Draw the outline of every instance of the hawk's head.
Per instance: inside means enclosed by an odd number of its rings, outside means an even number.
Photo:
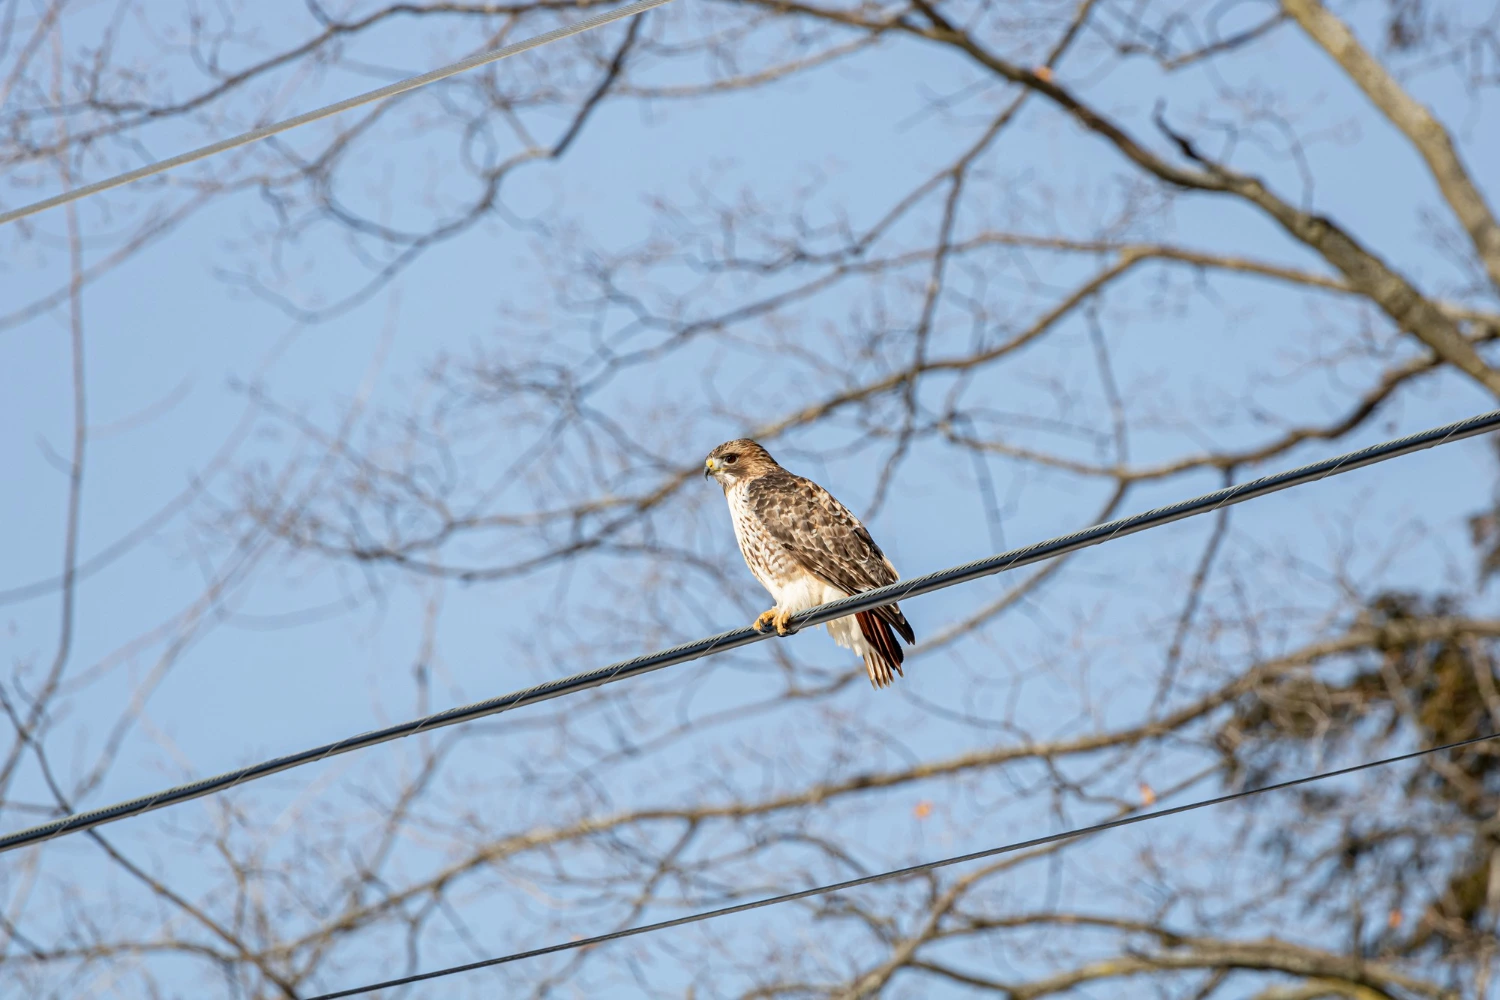
[[[710,453],[705,462],[704,477],[714,477],[726,490],[738,482],[755,478],[778,467],[777,463],[761,445],[750,439],[738,439],[721,444]]]

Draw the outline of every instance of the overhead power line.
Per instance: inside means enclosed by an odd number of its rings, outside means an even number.
[[[1060,556],[1124,536],[1440,445],[1500,428],[1500,414],[1497,410],[1237,485],[982,559],[878,588],[820,606],[792,617],[789,624],[796,630]],[[742,628],[369,732],[101,808],[69,815],[0,837],[0,853],[226,790],[234,786],[328,758],[449,725],[467,722],[755,643],[773,634]]]
[[[775,905],[912,875],[941,868],[1074,839],[1127,826],[1172,816],[1269,792],[1287,789],[1500,738],[1499,732],[1263,786],[1113,820],[978,851],[839,882],[691,914],[452,967],[314,996],[306,1000],[334,1000],[541,956],[581,948]]]
[[[276,123],[251,130],[230,138],[96,182],[88,184],[20,208],[0,213],[0,225],[7,223],[249,144],[355,108],[389,98],[497,61],[645,12],[671,0],[637,0],[629,4],[597,14],[510,45],[480,53],[450,65],[379,88]]]

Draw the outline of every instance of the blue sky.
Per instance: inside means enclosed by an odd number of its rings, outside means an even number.
[[[95,555],[189,486],[245,417],[249,385],[326,429],[368,388],[367,414],[406,412],[436,359],[512,349],[565,355],[587,343],[584,322],[551,304],[544,277],[568,266],[564,242],[492,221],[426,254],[390,288],[326,323],[304,325],[224,276],[267,264],[266,205],[251,190],[223,199],[88,288],[84,300],[90,441],[80,554]],[[594,247],[635,247],[650,236],[656,199],[689,199],[695,185],[728,202],[746,190],[773,206],[820,177],[814,210],[864,222],[945,161],[1004,94],[982,95],[951,117],[923,112],[927,97],[967,83],[947,56],[904,41],[785,84],[700,103],[605,104],[563,161],[524,168],[505,189],[510,212],[563,221]],[[411,665],[423,643],[422,610],[438,588],[379,569],[323,566],[271,552],[235,592],[233,615],[194,640],[154,693],[90,807],[407,717],[419,709]],[[1152,648],[1136,641],[1172,603],[1160,591],[1185,578],[1211,526],[1203,518],[1095,550],[987,637],[956,654],[970,672],[996,657],[993,687],[967,686],[918,659],[880,717],[923,718],[907,695],[955,708],[991,707],[1017,689],[1032,719],[1112,719],[1134,706]],[[1264,440],[1272,431],[1239,406],[1248,371],[1267,379],[1256,399],[1291,424],[1339,413],[1368,368],[1351,361],[1344,383],[1299,367],[1324,330],[1362,322],[1356,310],[1277,291],[1252,278],[1213,278],[1214,295],[1154,305],[1146,280],[1100,314],[1133,409],[1178,413],[1216,443]],[[1457,281],[1421,236],[1421,212],[1436,202],[1420,163],[1301,39],[1286,31],[1269,49],[1167,82],[1142,62],[1106,73],[1084,58],[1058,73],[1146,133],[1153,98],[1169,91],[1172,121],[1189,126],[1222,85],[1296,93],[1304,131],[1329,135],[1309,150],[1311,206],[1342,221],[1429,288]],[[1473,587],[1461,520],[1487,498],[1492,468],[1482,441],[1455,445],[1236,509],[1227,557],[1267,600],[1286,584],[1293,559],[1323,564],[1344,547],[1355,569],[1416,586]],[[571,575],[442,588],[443,612],[434,640],[432,708],[474,700],[641,651],[635,633],[536,636],[534,615],[633,594],[633,578],[600,560]],[[0,591],[54,575],[59,567],[66,483],[56,464],[71,431],[66,311],[57,309],[0,333],[0,524]],[[121,645],[191,602],[227,548],[215,521],[245,468],[276,468],[293,443],[257,425],[188,511],[82,584],[72,676],[118,657]],[[1082,234],[1125,172],[1109,150],[1033,103],[990,161],[998,181],[985,197],[992,220]],[[992,550],[970,469],[919,456],[871,528],[904,572],[915,575]],[[997,465],[1006,544],[1021,544],[1088,524],[1102,500],[1097,485]],[[53,750],[64,775],[87,766],[162,644],[149,641],[67,705]],[[1161,223],[1163,238],[1318,267],[1261,217],[1208,198],[1186,197]],[[400,772],[414,750],[391,745],[277,778],[244,795],[266,817],[316,824],[317,798],[354,777]],[[1339,443],[1306,445],[1294,457],[1304,461],[1490,408],[1492,402],[1465,380],[1443,374],[1402,395],[1378,421]],[[975,848],[1055,828],[1060,818],[1011,808],[1002,823],[982,823],[982,800],[933,839],[913,843],[875,823],[868,829],[870,864]],[[1043,407],[1043,376],[1078,388],[1082,411],[1098,405],[1085,323],[1072,321],[1048,348],[1019,360],[999,406]],[[61,211],[35,219],[34,235],[0,234],[0,303],[14,304],[68,279]],[[687,410],[703,397],[705,353],[690,352],[612,387],[606,404],[619,415]],[[174,859],[178,838],[212,821],[214,805],[197,803],[109,830],[119,843],[190,885],[207,884],[203,868]],[[317,230],[290,249],[291,293],[334,295],[364,279],[336,232]],[[1469,164],[1493,163],[1500,150],[1493,104],[1435,73],[1417,81],[1420,97],[1462,113],[1460,139]],[[425,175],[443,178],[453,145],[393,126],[367,176],[401,191]],[[802,389],[777,384],[775,357],[721,366],[713,384],[760,421],[779,417]],[[53,593],[0,607],[9,668],[51,657],[59,608]],[[874,482],[866,455],[795,465],[799,450],[835,440],[828,432],[786,444],[786,463],[816,476],[860,511]],[[358,58],[405,72],[422,70],[466,50],[463,40],[428,38],[414,47],[400,28],[360,44]],[[748,700],[769,660],[758,646],[711,674],[697,705]],[[1001,581],[914,601],[909,616],[929,635],[1001,592]],[[721,418],[652,432],[687,467],[740,428]],[[275,106],[287,114],[374,84],[375,75],[337,73],[287,89]],[[731,556],[729,527],[707,485],[681,519],[703,550]],[[221,121],[158,127],[146,147],[160,157],[245,124],[242,111]],[[663,642],[740,625],[745,610],[713,594]],[[452,782],[482,790],[488,756],[528,753],[525,733],[485,739]],[[1133,491],[1122,514],[1218,486],[1207,472]],[[909,753],[933,757],[992,739],[964,729],[914,728]],[[1193,450],[1189,427],[1138,433],[1131,457],[1144,463]],[[1296,165],[1276,152],[1241,148],[1239,163],[1298,195]],[[1088,698],[1055,673],[1021,686],[1038,662],[1095,657]],[[845,318],[854,302],[833,295],[799,314],[806,330]],[[47,846],[54,871],[100,863],[88,842]],[[991,279],[1014,287],[1018,316],[1032,312],[1040,294],[1018,269]],[[802,767],[824,744],[805,732],[768,771]],[[464,473],[480,483],[498,474],[507,449],[487,444]],[[81,209],[88,234],[115,232],[103,206],[131,200],[127,191]],[[1286,602],[1317,604],[1333,586],[1307,573]],[[621,800],[650,795],[659,773],[622,775]],[[641,683],[665,691],[710,668],[701,663]],[[504,925],[488,928],[487,946],[538,943]],[[841,655],[822,634],[798,637],[824,663]],[[279,618],[343,601],[347,609],[284,626]],[[857,717],[872,694],[854,689],[837,706]],[[1090,637],[1083,652],[1050,648],[1081,629]],[[36,774],[26,773],[23,798],[44,800]],[[1208,819],[1174,825],[1172,836],[1207,831]],[[10,187],[7,205],[43,194]],[[1287,643],[1313,623],[1287,620]],[[1107,868],[1111,854],[1094,846],[1086,854]],[[268,23],[270,37],[306,28]],[[1060,265],[1043,282],[1077,275]],[[527,73],[518,59],[497,72]]]

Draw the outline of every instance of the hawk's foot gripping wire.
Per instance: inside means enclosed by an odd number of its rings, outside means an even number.
[[[758,632],[767,632],[769,627],[773,627],[779,636],[784,637],[795,633],[795,629],[789,627],[788,621],[792,616],[792,612],[776,608],[772,608],[760,614],[751,627]]]

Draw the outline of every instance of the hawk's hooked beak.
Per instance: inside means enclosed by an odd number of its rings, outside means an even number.
[[[718,470],[717,462],[714,458],[710,458],[705,461],[704,477],[708,478],[715,474]]]

